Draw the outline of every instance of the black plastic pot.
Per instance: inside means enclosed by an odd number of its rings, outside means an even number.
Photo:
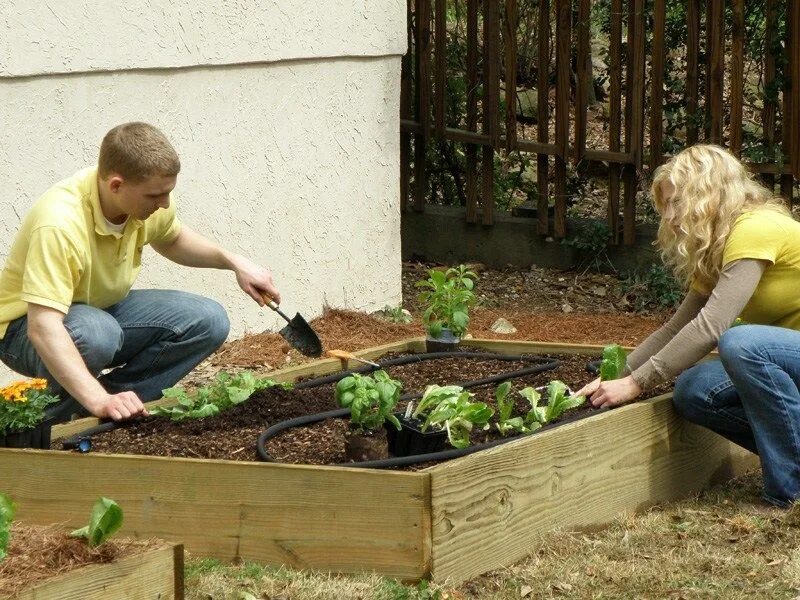
[[[3,436],[0,436],[0,447],[11,448],[20,448],[49,449],[51,444],[51,428],[55,421],[54,419],[47,419],[35,427],[20,431],[7,433]]]
[[[398,431],[392,423],[387,422],[385,426],[387,433],[389,453],[394,456],[406,456],[426,454],[444,450],[447,439],[447,433],[443,430],[433,430],[421,431],[422,422],[413,418],[405,419],[403,413],[399,412],[394,414],[400,422],[402,428]]]
[[[432,338],[429,334],[426,340],[426,352],[450,352],[457,351],[461,340],[461,338],[454,335],[452,331],[448,328],[442,328],[440,335],[436,338]]]

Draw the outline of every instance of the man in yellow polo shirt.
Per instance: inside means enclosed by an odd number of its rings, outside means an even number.
[[[24,220],[0,276],[0,360],[13,370],[28,376],[45,378],[63,400],[52,409],[50,415],[62,421],[77,411],[119,421],[148,413],[143,403],[160,398],[162,389],[172,386],[223,343],[229,332],[229,320],[221,304],[202,296],[174,290],[130,290],[140,269],[142,248],[149,244],[165,258],[184,266],[233,270],[242,290],[263,306],[262,291],[280,301],[269,271],[242,256],[228,252],[179,222],[171,196],[181,166],[176,152],[163,133],[149,124],[133,122],[114,127],[102,140],[97,167],[86,168],[49,189],[35,204]]]

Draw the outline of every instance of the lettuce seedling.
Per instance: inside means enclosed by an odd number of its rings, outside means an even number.
[[[442,398],[429,414],[422,426],[422,432],[431,426],[437,426],[446,430],[450,444],[455,448],[465,448],[470,444],[469,435],[475,425],[483,426],[485,430],[489,428],[488,421],[494,415],[494,410],[482,402],[470,402],[474,395],[457,386],[446,386],[461,390],[458,394],[450,393]]]
[[[498,421],[495,425],[503,437],[511,433],[522,433],[526,432],[525,423],[523,417],[511,417],[514,407],[514,401],[508,398],[512,386],[511,382],[504,382],[497,387],[495,394],[498,410]]]
[[[531,409],[525,419],[525,424],[531,431],[535,430],[559,417],[566,411],[584,404],[586,400],[585,396],[574,396],[568,395],[568,388],[562,381],[554,380],[549,383],[546,390],[547,394],[547,403],[542,406],[538,405],[542,395],[535,389],[528,387],[519,392],[530,402]]]
[[[454,385],[442,386],[433,384],[426,387],[425,391],[416,408],[412,414],[413,418],[425,420],[432,411],[437,406],[446,399],[452,398],[456,398],[464,391],[462,387]]]
[[[0,492],[0,562],[6,557],[10,538],[10,529],[16,510],[16,506],[8,495]]]
[[[253,394],[258,391],[279,385],[285,389],[293,387],[291,383],[278,384],[274,380],[267,378],[259,378],[247,371],[233,375],[223,372],[219,373],[212,384],[198,388],[193,394],[189,395],[183,387],[177,386],[163,390],[163,397],[168,398],[173,398],[177,400],[177,404],[170,407],[157,407],[150,409],[150,413],[157,416],[166,416],[175,421],[187,419],[197,419],[215,415],[245,401]]]
[[[601,381],[606,381],[618,379],[624,374],[627,365],[626,358],[626,354],[623,348],[619,345],[615,344],[604,346],[600,368],[600,377]]]
[[[363,376],[356,373],[344,378],[337,383],[335,390],[336,403],[345,408],[349,408],[351,412],[350,423],[363,432],[378,429],[387,421],[391,422],[397,429],[401,430],[401,425],[393,411],[399,399],[402,386],[401,382],[391,379],[384,370],[375,371],[371,376]]]
[[[93,506],[91,515],[89,525],[74,531],[70,534],[73,537],[78,537],[85,538],[90,547],[94,547],[100,545],[114,533],[121,528],[123,521],[123,515],[122,510],[116,502],[102,496]]]

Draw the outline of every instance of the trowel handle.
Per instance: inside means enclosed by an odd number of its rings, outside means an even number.
[[[281,311],[278,304],[274,300],[268,293],[263,291],[259,290],[259,292],[268,307],[279,314],[283,319],[290,323],[291,323],[290,318]]]
[[[266,291],[258,290],[262,298],[268,307],[273,310],[278,311],[279,306],[274,300]]]

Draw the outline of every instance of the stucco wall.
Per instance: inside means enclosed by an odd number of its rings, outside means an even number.
[[[100,139],[111,126],[129,120],[146,120],[166,131],[182,158],[182,170],[176,190],[179,215],[189,226],[270,267],[283,294],[284,310],[316,317],[325,305],[371,311],[400,301],[399,126],[399,55],[405,51],[405,3],[394,0],[366,0],[362,2],[201,2],[166,0],[116,2],[116,10],[101,2],[32,3],[6,0],[0,12],[0,182],[0,263],[5,260],[13,235],[28,207],[50,184],[95,161]],[[137,287],[178,287],[217,298],[230,312],[233,337],[280,325],[271,312],[261,309],[239,290],[231,273],[185,269],[148,251]]]

